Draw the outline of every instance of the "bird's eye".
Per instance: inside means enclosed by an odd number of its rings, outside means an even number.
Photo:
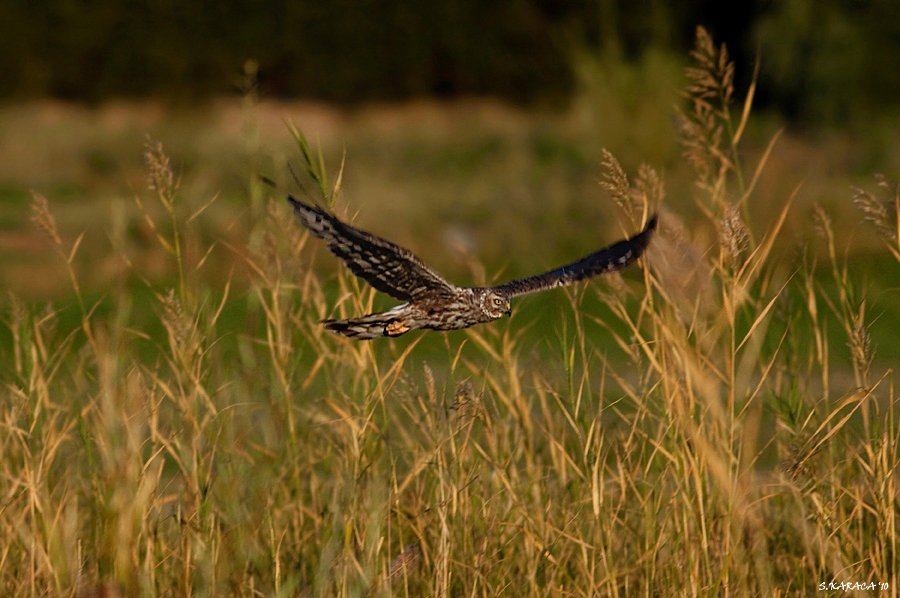
[[[498,306],[502,306],[502,300],[498,298],[494,298],[494,304]]]

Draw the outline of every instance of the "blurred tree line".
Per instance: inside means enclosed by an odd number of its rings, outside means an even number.
[[[896,0],[715,0],[386,0],[232,0],[224,3],[207,0],[43,0],[6,0],[0,4],[0,97],[7,100],[49,96],[92,103],[111,97],[161,96],[186,102],[244,90],[244,72],[251,64],[264,95],[288,98],[302,97],[345,103],[427,96],[492,95],[523,104],[565,102],[576,86],[570,51],[573,43],[587,45],[626,61],[636,59],[649,47],[669,49],[683,56],[691,45],[696,25],[702,24],[724,43],[748,75],[756,56],[761,56],[760,99],[781,109],[788,117],[835,121],[852,113],[895,104],[900,96],[900,2]]]

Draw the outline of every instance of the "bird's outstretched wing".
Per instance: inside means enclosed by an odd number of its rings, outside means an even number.
[[[647,223],[642,232],[626,240],[621,241],[591,254],[575,262],[538,275],[516,280],[494,287],[493,290],[511,297],[558,287],[600,275],[605,273],[622,269],[634,262],[645,250],[657,225],[658,214],[654,214]]]
[[[376,289],[400,300],[409,301],[427,294],[453,294],[455,287],[423,262],[409,250],[377,236],[345,223],[323,209],[302,202],[289,195],[288,199],[301,223],[314,235],[326,241],[331,252],[342,260],[353,273]]]

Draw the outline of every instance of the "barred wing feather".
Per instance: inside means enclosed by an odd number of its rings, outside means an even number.
[[[616,243],[591,254],[577,261],[535,276],[515,280],[492,288],[494,290],[512,297],[570,284],[609,272],[624,269],[638,259],[646,248],[657,225],[658,215],[654,214],[647,223],[642,232],[628,239]]]
[[[288,196],[297,217],[311,233],[327,242],[328,249],[343,261],[350,270],[377,290],[403,301],[409,301],[427,295],[437,295],[452,294],[456,288],[409,250],[380,237],[346,224],[333,215],[318,207],[310,205]]]

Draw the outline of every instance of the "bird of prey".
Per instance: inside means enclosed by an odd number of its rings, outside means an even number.
[[[343,261],[350,271],[376,289],[404,302],[386,311],[351,319],[330,319],[322,322],[327,329],[353,339],[372,339],[380,337],[396,337],[414,329],[455,330],[493,321],[511,313],[510,302],[513,297],[570,284],[627,267],[640,257],[648,245],[657,225],[657,213],[650,218],[640,233],[595,252],[577,261],[535,276],[514,280],[494,287],[461,287],[453,284],[427,265],[408,249],[346,223],[322,208],[308,204],[288,195],[288,199],[298,219],[312,234],[326,242],[329,250]]]

